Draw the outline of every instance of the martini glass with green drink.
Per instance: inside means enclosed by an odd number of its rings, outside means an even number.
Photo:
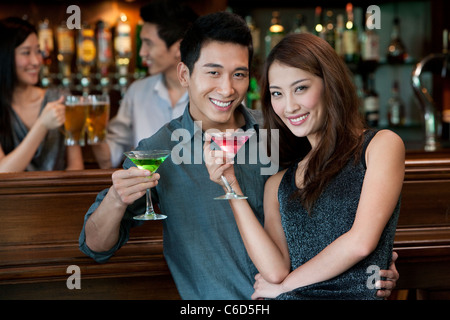
[[[133,151],[125,152],[125,154],[139,169],[144,170],[149,170],[152,174],[156,172],[159,167],[165,160],[170,154],[170,150],[150,150],[148,151]],[[144,214],[134,217],[135,220],[159,220],[167,218],[167,215],[158,214],[154,211],[150,194],[150,189],[146,189],[146,211]]]

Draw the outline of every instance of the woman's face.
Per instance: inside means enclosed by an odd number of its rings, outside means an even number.
[[[16,74],[19,84],[24,85],[34,85],[38,82],[39,78],[39,74],[42,63],[42,56],[40,51],[38,38],[35,33],[31,33],[25,40],[23,43],[18,46],[15,50],[15,54]]]
[[[324,108],[322,99],[323,89],[323,79],[301,69],[288,66],[275,60],[270,67],[268,72],[269,86],[272,106],[275,112],[296,137],[307,137],[312,146],[317,145],[318,134],[324,120]]]

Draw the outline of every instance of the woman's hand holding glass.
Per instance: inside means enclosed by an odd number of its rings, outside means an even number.
[[[58,100],[51,102],[47,103],[47,104],[42,111],[38,119],[47,130],[55,129],[62,126],[65,120],[65,113],[64,96],[61,96]]]

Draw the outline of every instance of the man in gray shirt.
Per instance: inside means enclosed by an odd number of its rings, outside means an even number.
[[[150,76],[136,81],[131,84],[124,96],[116,116],[109,122],[106,142],[91,146],[100,168],[118,167],[123,160],[123,153],[136,147],[139,141],[152,135],[166,123],[182,115],[188,102],[187,90],[179,84],[177,73],[177,66],[180,61],[180,53],[179,49],[180,43],[187,29],[197,17],[191,8],[176,1],[170,0],[156,0],[142,7],[139,13],[144,22],[139,36],[142,42],[139,54],[147,66]]]

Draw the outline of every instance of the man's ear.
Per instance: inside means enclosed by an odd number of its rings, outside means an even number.
[[[181,85],[186,88],[189,86],[189,82],[190,74],[188,67],[182,62],[180,62],[177,66],[177,74]]]

